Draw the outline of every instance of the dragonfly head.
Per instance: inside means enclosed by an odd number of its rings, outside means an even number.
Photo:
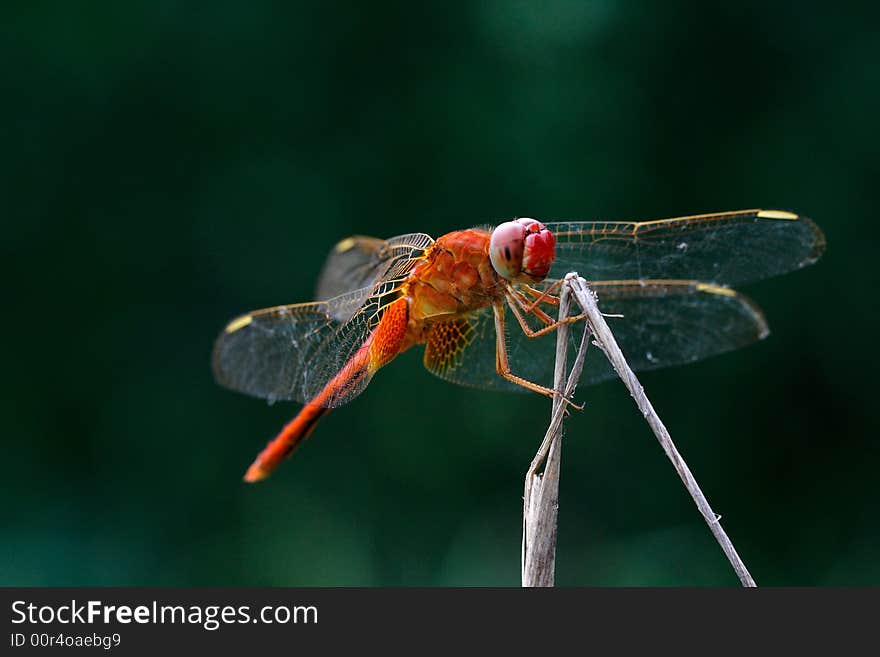
[[[489,247],[489,256],[494,269],[502,277],[510,281],[536,282],[542,280],[548,275],[555,256],[555,239],[552,233],[539,221],[529,218],[520,218],[501,224],[494,229],[491,235]]]

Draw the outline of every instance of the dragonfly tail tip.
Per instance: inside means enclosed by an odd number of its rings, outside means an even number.
[[[243,478],[243,481],[250,483],[254,483],[264,479],[270,474],[270,473],[256,463],[253,463],[248,469]]]

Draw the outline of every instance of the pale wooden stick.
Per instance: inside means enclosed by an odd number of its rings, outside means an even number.
[[[564,386],[569,332],[569,323],[562,323],[557,330],[557,345],[553,388],[563,396],[554,396],[550,424],[539,449],[526,474],[524,488],[523,527],[521,554],[521,586],[538,587],[554,586],[554,579],[559,479],[561,452],[562,421],[566,411],[566,400],[573,393],[581,373],[588,342],[589,329],[586,324],[579,350],[567,382]],[[567,286],[563,286],[560,299],[559,320],[568,317],[571,292]],[[542,474],[536,474],[538,469],[546,457],[546,464]]]
[[[596,343],[606,355],[617,373],[626,386],[695,503],[732,566],[744,587],[755,587],[756,583],[748,571],[719,522],[720,517],[714,513],[688,467],[676,448],[668,432],[647,397],[642,386],[626,361],[613,335],[597,305],[595,295],[583,279],[571,272],[565,279],[564,288],[570,289],[585,314],[589,325],[596,338]]]

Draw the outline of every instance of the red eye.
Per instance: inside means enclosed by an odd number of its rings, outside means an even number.
[[[490,260],[496,272],[502,277],[508,280],[514,280],[521,273],[526,230],[524,226],[516,221],[501,223],[492,233],[490,240],[489,252]]]
[[[552,233],[542,224],[534,220],[529,220],[535,222],[528,226],[528,234],[525,239],[524,253],[522,264],[522,272],[535,279],[540,280],[548,275],[555,257],[555,239]]]
[[[497,273],[505,279],[513,281],[518,279],[541,280],[547,276],[555,256],[555,239],[552,234],[542,223],[530,218],[520,218],[513,221],[501,224],[493,231],[490,241],[489,254],[492,264]]]

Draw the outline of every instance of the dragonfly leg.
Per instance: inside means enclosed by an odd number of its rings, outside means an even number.
[[[538,309],[534,309],[531,313],[539,318],[546,325],[538,330],[531,329],[518,306],[522,307],[522,300],[511,294],[513,301],[509,304],[513,313],[527,337],[533,338],[539,337],[555,330],[562,324],[570,324],[581,320],[585,318],[584,314],[567,317],[561,320],[554,320]]]
[[[529,314],[533,315],[539,319],[543,324],[548,325],[554,322],[553,318],[541,309],[532,303],[518,290],[514,288],[508,288],[508,297],[512,307],[515,305]]]
[[[496,332],[496,370],[500,376],[513,383],[551,398],[559,396],[568,404],[580,409],[577,405],[563,396],[560,392],[525,379],[512,373],[508,357],[505,336],[504,304],[500,303],[493,306]]]
[[[561,298],[551,293],[557,288],[561,286],[563,279],[558,279],[553,283],[543,292],[535,289],[528,285],[522,285],[523,289],[534,298],[529,308],[525,309],[529,312],[536,308],[543,302],[551,305],[558,306]]]

